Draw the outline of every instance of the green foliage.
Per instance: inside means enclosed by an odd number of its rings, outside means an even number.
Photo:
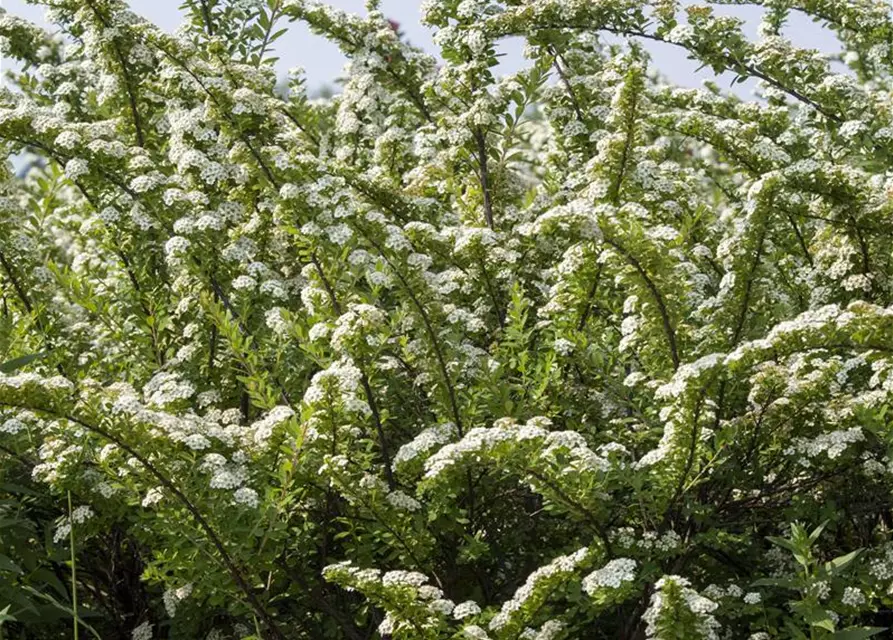
[[[8,161],[0,174],[0,630],[2,638],[510,640],[607,639],[855,639],[887,634],[893,605],[893,279],[893,80],[891,8],[868,0],[733,0],[762,8],[758,37],[713,6],[662,0],[426,0],[420,8],[440,50],[439,60],[410,45],[373,0],[362,17],[306,0],[185,0],[185,25],[173,36],[134,16],[121,0],[54,0],[49,15],[61,38],[5,13],[0,16],[3,52],[20,63],[0,97],[0,147],[6,156],[38,159],[17,175]],[[312,99],[299,69],[278,82],[273,67],[293,20],[336,43],[349,59],[339,94]],[[759,100],[744,101],[709,82],[703,90],[675,88],[656,74],[641,39],[679,48],[705,68],[756,81]],[[848,72],[785,38],[788,16],[795,11],[814,17],[837,33]],[[530,65],[504,78],[497,75],[501,39],[523,37]]]

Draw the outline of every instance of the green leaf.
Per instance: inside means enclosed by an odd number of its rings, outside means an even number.
[[[0,627],[5,622],[15,622],[17,618],[8,613],[12,605],[8,605],[1,610],[0,611]]]
[[[819,537],[829,522],[828,520],[825,520],[812,531],[809,535],[809,542],[815,542]]]
[[[4,483],[0,485],[0,490],[7,493],[14,494],[18,494],[30,496],[40,496],[41,494],[31,489],[14,483]]]
[[[269,16],[266,11],[262,9],[258,15],[257,22],[260,27],[265,30],[269,28],[270,24],[270,20]]]
[[[833,559],[825,564],[825,570],[832,575],[836,575],[846,570],[862,553],[864,549],[857,549],[857,550]]]
[[[796,546],[790,541],[784,538],[772,536],[767,536],[767,540],[771,542],[776,545],[786,549],[794,553],[798,553],[799,551],[798,547]]]
[[[887,628],[875,627],[850,627],[848,628],[834,633],[833,638],[839,640],[860,640],[874,636],[887,630]]]
[[[13,359],[0,364],[0,372],[7,374],[17,370],[46,355],[49,352],[39,352],[37,353],[30,354]]]
[[[832,632],[834,631],[834,623],[828,612],[822,607],[816,604],[804,604],[804,606],[798,608],[806,621],[810,626],[825,629]]]
[[[11,572],[17,574],[22,574],[21,568],[16,564],[8,557],[4,555],[0,554],[0,572]]]
[[[809,561],[808,557],[801,553],[795,551],[794,558],[799,564],[805,568],[809,568]]]
[[[796,640],[807,640],[807,636],[790,620],[785,620],[785,628],[791,636],[793,638]]]
[[[49,602],[53,606],[70,615],[72,612],[71,606],[67,606],[49,595],[41,592],[34,588],[26,585],[24,589],[30,593]],[[79,625],[90,631],[97,640],[102,640],[102,639],[98,632],[91,626],[84,621],[80,615],[77,615]]]

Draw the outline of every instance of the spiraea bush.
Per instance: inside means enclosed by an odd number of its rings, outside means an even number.
[[[763,8],[758,35],[708,5],[652,0],[425,0],[420,11],[440,50],[439,59],[409,45],[373,0],[362,17],[304,0],[186,0],[187,21],[173,36],[140,19],[120,0],[47,0],[51,33],[6,13],[0,19],[5,54],[20,63],[0,95],[0,140],[6,157],[0,218],[0,499],[0,632],[6,638],[358,639],[858,639],[886,633],[893,604],[893,77],[893,12],[883,0],[740,0]],[[277,88],[273,52],[296,20],[338,44],[349,59],[339,96],[313,100],[298,71]],[[726,78],[755,81],[759,98],[744,100],[713,82],[698,90],[667,85],[640,45],[646,39],[674,46]],[[843,52],[836,59],[793,43],[785,22],[794,12],[808,14],[837,34]],[[508,37],[525,39],[528,65],[513,75],[497,75],[498,43]],[[17,177],[23,150],[41,159]]]

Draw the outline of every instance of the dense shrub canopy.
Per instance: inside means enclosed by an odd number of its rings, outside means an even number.
[[[439,60],[407,44],[371,0],[364,18],[304,0],[186,0],[189,21],[173,36],[136,17],[120,0],[47,0],[62,39],[6,13],[0,19],[4,50],[22,64],[0,96],[0,147],[8,157],[27,150],[42,160],[18,178],[6,162],[0,208],[0,632],[11,638],[150,638],[527,639],[864,638],[884,631],[893,601],[893,424],[893,253],[893,20],[883,0],[752,0],[764,13],[757,38],[746,37],[740,20],[670,0],[425,0],[421,19],[436,32]],[[289,46],[282,27],[299,19],[338,44],[350,59],[338,97],[308,98],[299,71],[277,90],[272,45]],[[699,90],[670,87],[652,70],[642,39],[682,48],[708,68],[758,82],[759,99],[745,101],[711,83]],[[790,13],[805,12],[836,32],[844,50],[836,62],[785,37]],[[529,65],[518,74],[496,77],[497,43],[512,35],[524,38]]]

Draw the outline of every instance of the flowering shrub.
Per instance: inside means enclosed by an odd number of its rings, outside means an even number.
[[[48,18],[67,36],[60,39],[6,13],[0,19],[4,51],[22,64],[0,96],[0,141],[7,156],[27,150],[42,160],[20,177],[5,163],[0,204],[0,348],[0,632],[14,638],[161,638],[526,639],[865,638],[884,632],[893,603],[893,270],[893,14],[881,0],[734,0],[765,10],[757,39],[746,37],[740,20],[670,0],[425,0],[421,19],[435,31],[442,62],[407,44],[372,0],[364,18],[306,0],[187,0],[188,22],[172,36],[136,17],[121,0],[52,0]],[[310,99],[298,71],[277,91],[271,47],[296,19],[336,42],[350,59],[341,95]],[[711,84],[701,91],[668,86],[638,44],[643,38],[682,48],[707,68],[757,80],[762,100],[743,101]],[[797,10],[834,29],[845,51],[838,64],[785,38],[784,21]],[[527,69],[497,78],[497,43],[518,35],[527,42]]]

